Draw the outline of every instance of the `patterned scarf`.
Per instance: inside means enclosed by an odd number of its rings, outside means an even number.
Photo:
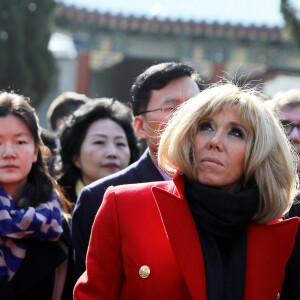
[[[29,238],[43,240],[57,240],[60,236],[63,230],[62,227],[61,204],[58,194],[54,192],[48,201],[39,205],[36,207],[31,207],[19,208],[15,207],[14,201],[11,196],[6,193],[3,189],[0,189],[0,278],[7,276],[10,281],[20,266],[26,254],[26,239]]]

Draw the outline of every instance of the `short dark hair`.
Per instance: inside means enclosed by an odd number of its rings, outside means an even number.
[[[137,138],[135,134],[132,122],[133,118],[130,108],[119,101],[111,98],[99,98],[97,99],[93,99],[82,106],[67,118],[65,122],[59,130],[60,148],[56,170],[58,173],[59,183],[66,186],[73,186],[80,177],[81,179],[81,170],[74,164],[73,159],[75,155],[79,155],[82,144],[89,128],[94,121],[101,119],[111,119],[122,127],[126,135],[130,151],[130,164],[138,159],[140,150],[139,150]]]
[[[190,66],[182,63],[174,62],[165,62],[151,66],[138,76],[132,86],[131,91],[132,102],[131,103],[134,117],[135,116],[139,115],[139,112],[146,109],[151,96],[151,90],[158,90],[163,88],[172,80],[180,77],[187,76],[191,77],[195,82],[198,86],[201,91],[202,89],[202,81],[197,71]]]
[[[47,115],[48,128],[52,130],[52,131],[56,131],[56,123],[58,119],[62,119],[68,116],[82,105],[86,103],[86,102],[91,99],[86,96],[87,95],[76,93],[77,92],[66,91],[68,92],[64,92],[52,101],[49,107],[47,113],[46,117]]]

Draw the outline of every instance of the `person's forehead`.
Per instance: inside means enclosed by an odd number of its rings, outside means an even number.
[[[152,90],[150,98],[148,104],[148,108],[156,105],[175,104],[179,104],[187,100],[195,95],[200,91],[198,86],[192,78],[188,76],[183,76],[185,77],[176,78],[168,82],[166,86],[161,89],[157,90]]]

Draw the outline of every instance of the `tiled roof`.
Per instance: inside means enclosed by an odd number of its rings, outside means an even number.
[[[190,21],[165,19],[161,20],[156,18],[148,18],[144,16],[139,17],[135,16],[115,15],[108,13],[102,13],[96,10],[91,11],[73,6],[67,6],[59,3],[56,8],[56,17],[76,23],[83,23],[88,26],[97,27],[110,30],[115,30],[131,32],[152,33],[167,34],[195,36],[243,40],[248,40],[277,42],[281,40],[281,28],[277,26],[272,27],[251,25],[247,26],[239,24],[229,24],[231,23],[222,24],[217,22],[211,23],[204,21]]]

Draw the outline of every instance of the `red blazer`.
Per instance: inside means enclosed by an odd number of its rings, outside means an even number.
[[[99,299],[126,299],[130,300],[139,299],[176,299],[180,300],[193,299],[206,300],[206,280],[203,256],[198,234],[188,204],[183,195],[184,183],[182,176],[177,175],[173,181],[135,184],[115,187],[110,187],[107,191],[94,223],[87,255],[87,269],[79,279],[74,290],[74,299],[78,300]],[[245,300],[276,300],[280,294],[284,278],[285,267],[293,247],[299,219],[293,218],[286,220],[277,220],[267,225],[250,224],[248,229],[247,240],[247,253],[245,285]],[[140,268],[144,266],[145,272],[140,275]]]

